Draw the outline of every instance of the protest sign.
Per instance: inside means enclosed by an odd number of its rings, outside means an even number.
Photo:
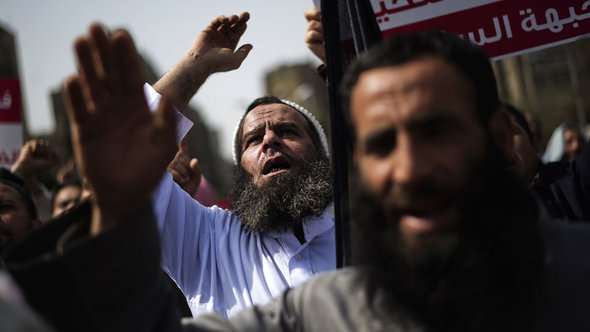
[[[0,167],[9,167],[15,162],[18,157],[20,149],[23,143],[22,114],[22,106],[19,80],[10,78],[0,78]]]

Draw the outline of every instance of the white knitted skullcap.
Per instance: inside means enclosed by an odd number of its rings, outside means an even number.
[[[325,153],[326,157],[329,157],[328,142],[324,131],[322,127],[313,114],[301,106],[293,102],[287,100],[281,99],[282,103],[294,109],[304,116],[310,121],[319,137],[322,147],[323,152]],[[244,118],[249,112],[245,112],[240,119],[237,124],[234,130],[233,151],[233,156],[234,164],[236,165],[240,164],[236,157],[240,154],[240,148],[237,144],[238,138],[238,134]]]

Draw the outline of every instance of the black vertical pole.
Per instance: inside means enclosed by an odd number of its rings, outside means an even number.
[[[349,156],[346,130],[341,110],[341,105],[338,90],[338,86],[342,76],[342,67],[340,47],[341,43],[339,24],[339,1],[325,0],[321,2],[322,21],[324,36],[328,76],[328,87],[330,110],[330,116],[332,151],[332,165],[334,176],[334,205],[336,237],[336,247],[337,267],[349,266],[351,259],[348,191],[348,164]]]
[[[377,22],[369,0],[346,0],[347,7],[350,19],[350,23],[352,31],[355,48],[357,55],[368,49],[374,44],[382,41],[382,35]]]
[[[352,38],[354,42],[356,54],[359,54],[374,44],[382,40],[382,36],[372,9],[369,0],[325,0],[321,2],[322,22],[326,52],[328,75],[328,88],[330,104],[330,116],[332,151],[332,165],[334,172],[334,202],[336,226],[336,245],[337,267],[350,265],[352,260],[349,202],[348,173],[348,165],[350,158],[350,142],[342,112],[342,107],[338,89],[344,70],[340,23],[344,22],[343,27],[352,29]]]

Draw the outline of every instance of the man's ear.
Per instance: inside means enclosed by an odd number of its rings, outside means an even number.
[[[490,118],[489,127],[498,147],[504,155],[509,161],[514,160],[516,157],[513,135],[513,122],[510,114],[503,106],[499,106],[493,113]]]

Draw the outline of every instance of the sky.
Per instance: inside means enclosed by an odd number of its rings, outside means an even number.
[[[125,28],[130,32],[140,53],[151,63],[158,74],[162,75],[174,65],[186,51],[194,37],[216,17],[222,15],[238,14],[245,11],[250,13],[248,27],[239,44],[250,43],[255,47],[237,71],[213,74],[192,99],[190,104],[198,108],[204,120],[209,126],[218,130],[222,155],[230,160],[233,129],[241,114],[250,101],[264,93],[263,79],[266,72],[280,64],[311,63],[319,66],[319,62],[305,46],[304,37],[307,26],[303,13],[305,9],[314,6],[313,0],[168,0],[164,1],[142,0],[52,0],[0,0],[0,25],[16,34],[19,69],[25,113],[32,134],[44,134],[52,131],[54,126],[50,93],[60,87],[65,78],[76,71],[72,43],[76,37],[85,33],[90,22],[100,22],[110,29]]]

